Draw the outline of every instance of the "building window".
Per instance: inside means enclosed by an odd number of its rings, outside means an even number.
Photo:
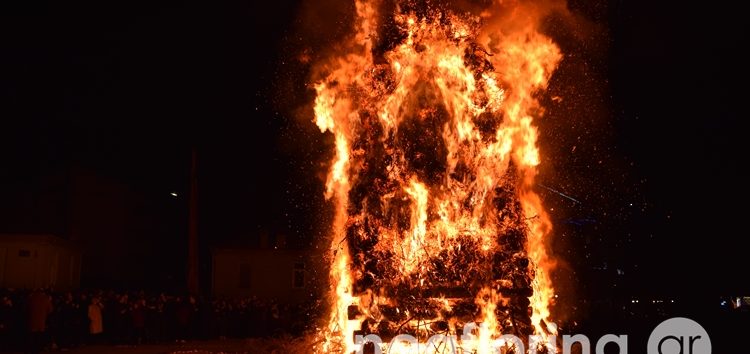
[[[21,257],[31,257],[31,254],[30,250],[29,250],[21,249],[23,250],[19,250],[18,256]]]
[[[296,288],[304,288],[305,286],[305,268],[304,263],[300,262],[296,262],[294,265],[293,276],[293,287]]]
[[[251,271],[252,269],[250,263],[244,263],[240,265],[239,276],[239,288],[244,289],[251,289]]]

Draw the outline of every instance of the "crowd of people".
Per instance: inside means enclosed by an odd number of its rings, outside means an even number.
[[[281,305],[273,301],[265,301],[255,298],[223,299],[210,299],[184,295],[138,291],[93,290],[59,293],[38,289],[33,291],[23,290],[0,289],[0,351],[20,351],[36,353],[45,348],[63,350],[89,344],[134,345],[149,343],[180,342],[195,339],[211,339],[265,337],[284,333],[297,334],[304,330],[304,316],[292,315],[307,312],[308,305]]]

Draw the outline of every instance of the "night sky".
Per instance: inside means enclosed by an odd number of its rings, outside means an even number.
[[[81,241],[99,257],[87,256],[102,271],[83,275],[93,283],[120,276],[135,285],[181,280],[187,229],[187,198],[191,148],[198,150],[200,234],[204,262],[211,246],[226,244],[259,245],[259,234],[284,235],[289,247],[309,247],[326,234],[321,224],[328,212],[322,200],[322,183],[332,142],[313,125],[306,63],[346,30],[347,6],[276,1],[153,2],[148,1],[0,4],[1,48],[0,233],[54,233]],[[551,19],[547,28],[567,55],[550,84],[550,93],[563,99],[551,103],[540,125],[545,167],[539,183],[576,199],[576,203],[546,189],[539,190],[550,206],[558,237],[555,247],[567,264],[568,274],[587,293],[723,294],[750,291],[746,265],[747,176],[743,175],[745,131],[740,128],[747,100],[747,57],[741,53],[748,42],[746,18],[739,9],[718,3],[691,5],[685,2],[615,1],[601,4],[577,0],[569,4],[578,21],[574,28]],[[135,252],[125,255],[122,246]]]

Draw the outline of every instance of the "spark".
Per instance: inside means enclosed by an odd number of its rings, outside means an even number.
[[[582,204],[580,201],[572,197],[557,190],[542,184],[537,184],[540,186],[548,190],[574,202],[578,204]]]

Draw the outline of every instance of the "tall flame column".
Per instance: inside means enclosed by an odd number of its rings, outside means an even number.
[[[352,340],[354,333],[375,333],[390,336],[404,332],[420,336],[457,330],[467,322],[481,322],[486,325],[476,350],[488,350],[487,343],[501,334],[554,334],[554,327],[547,325],[553,289],[549,273],[553,264],[546,247],[552,227],[533,185],[540,159],[533,119],[543,113],[534,95],[545,87],[561,55],[555,43],[537,31],[537,21],[519,22],[515,17],[487,14],[459,16],[446,9],[420,7],[411,2],[398,3],[393,13],[384,14],[370,1],[357,1],[356,31],[340,52],[320,65],[326,76],[316,83],[315,120],[322,132],[332,132],[336,148],[326,186],[326,195],[336,205],[331,246],[331,312],[325,340],[318,352],[350,352],[356,348]],[[513,10],[499,7],[498,12]],[[385,18],[392,26],[382,25]]]

